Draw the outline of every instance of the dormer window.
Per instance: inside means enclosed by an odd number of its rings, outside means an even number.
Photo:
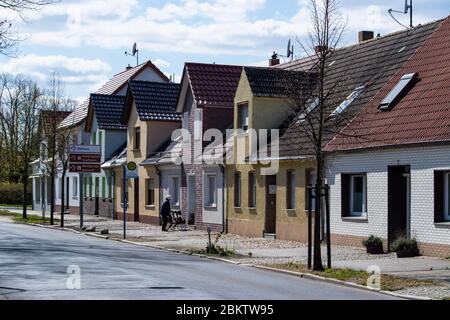
[[[378,108],[382,111],[387,111],[391,109],[412,87],[417,79],[418,73],[410,73],[402,76],[399,81],[396,85],[387,95],[381,102]]]
[[[249,124],[248,113],[248,104],[246,103],[238,106],[238,129],[242,129],[247,132]]]
[[[341,113],[358,97],[364,89],[366,87],[363,85],[357,87],[330,115],[331,116],[335,116]]]

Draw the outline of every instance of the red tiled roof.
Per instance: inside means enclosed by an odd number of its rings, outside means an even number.
[[[234,103],[234,98],[242,70],[242,66],[211,64],[191,63],[186,63],[185,68],[185,72],[190,82],[194,97],[198,105],[207,106],[218,106],[233,107]]]
[[[450,15],[441,25],[417,50],[404,65],[387,83],[364,109],[326,146],[325,151],[339,151],[388,146],[423,143],[450,141]],[[382,100],[398,82],[403,75],[418,72],[419,80],[411,90],[389,111],[381,111],[377,108]]]
[[[114,95],[127,85],[128,80],[132,79],[138,75],[142,71],[146,68],[149,67],[161,76],[161,78],[168,82],[169,80],[150,60],[135,67],[121,72],[116,74],[99,89],[94,93],[98,94],[109,95]],[[59,127],[61,128],[73,126],[77,125],[83,121],[86,117],[88,112],[89,98],[76,108],[73,113],[70,117],[66,117],[61,123]]]

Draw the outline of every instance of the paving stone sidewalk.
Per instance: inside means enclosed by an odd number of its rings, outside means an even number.
[[[396,292],[404,294],[417,295],[434,298],[450,297],[450,259],[423,256],[419,257],[398,259],[394,253],[378,255],[369,255],[361,248],[338,246],[332,246],[332,265],[336,268],[345,268],[366,271],[369,266],[379,266],[382,275],[384,273],[413,278],[433,280],[437,281],[438,285],[434,286],[408,288]],[[228,259],[250,264],[275,264],[292,262],[306,264],[307,260],[307,246],[301,242],[261,238],[253,238],[230,234],[224,234],[219,237],[217,244],[233,251],[237,254]],[[127,239],[147,245],[179,250],[200,250],[206,247],[208,240],[207,231],[195,230],[190,226],[188,231],[180,231],[162,232],[159,226],[127,221]],[[84,225],[97,227],[95,233],[99,234],[102,229],[108,229],[110,238],[115,238],[119,239],[123,237],[123,221],[89,215],[84,215]],[[65,226],[79,231],[79,215],[65,215]],[[218,233],[211,233],[211,237],[214,242]],[[325,246],[322,252],[325,261]],[[55,219],[60,219],[60,215],[55,215]],[[32,212],[32,214],[40,215],[40,213]]]

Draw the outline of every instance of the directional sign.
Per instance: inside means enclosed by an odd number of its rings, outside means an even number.
[[[90,173],[100,172],[101,152],[101,145],[70,145],[69,148],[69,172]]]

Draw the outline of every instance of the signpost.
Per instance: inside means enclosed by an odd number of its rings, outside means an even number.
[[[79,183],[80,205],[79,209],[80,219],[80,228],[84,227],[83,226],[83,196],[84,173],[95,173],[101,171],[100,165],[101,159],[101,145],[69,145],[69,172],[79,173]]]
[[[123,237],[125,240],[126,236],[126,215],[127,207],[128,203],[127,194],[125,191],[127,187],[127,179],[134,179],[138,178],[138,174],[137,165],[135,162],[131,161],[124,165],[123,168],[123,197],[124,201],[123,206],[124,210],[123,217]],[[135,206],[137,205],[139,204],[135,204]]]

